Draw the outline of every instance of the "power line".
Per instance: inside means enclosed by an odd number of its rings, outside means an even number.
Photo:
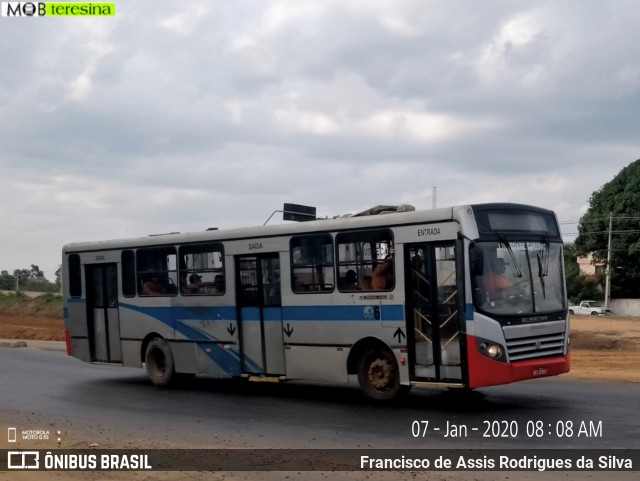
[[[574,234],[607,234],[610,232],[607,230],[603,231],[584,231],[576,233],[571,233]],[[640,229],[631,229],[629,230],[612,230],[611,233],[640,233]],[[567,234],[569,233],[564,233]]]
[[[563,225],[572,224],[591,223],[600,222],[606,222],[610,219],[606,218],[590,218],[592,219],[568,220],[559,220],[559,224]],[[612,220],[640,220],[640,216],[614,216]]]
[[[590,235],[607,234],[610,232],[607,230],[591,230],[593,231],[588,230],[576,231],[572,230],[564,233],[580,234],[583,235]],[[611,233],[624,234],[635,234],[640,233],[640,228],[635,229],[624,229],[612,230]]]

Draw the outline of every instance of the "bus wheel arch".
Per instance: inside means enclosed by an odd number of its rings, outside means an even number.
[[[159,333],[155,332],[150,332],[152,333],[147,334],[143,340],[140,349],[140,361],[141,363],[145,363],[145,358],[147,347],[151,340],[152,340],[157,337],[163,338],[162,337]]]
[[[352,348],[347,361],[348,374],[357,374],[361,390],[367,398],[376,401],[388,401],[393,399],[404,391],[400,383],[400,371],[397,360],[392,350],[383,342],[375,338],[366,338],[359,341]]]
[[[166,340],[159,335],[154,336],[150,335],[144,341],[142,350],[147,374],[152,383],[157,386],[162,387],[168,386],[176,378],[174,357],[170,347]]]

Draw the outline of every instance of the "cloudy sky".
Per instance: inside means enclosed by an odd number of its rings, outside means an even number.
[[[533,204],[556,210],[569,241],[592,193],[640,155],[640,12],[635,1],[425,1],[375,0],[201,1],[116,0],[115,18],[0,18],[0,270],[11,270],[37,264],[51,280],[66,242],[260,224],[285,201],[318,206],[318,214],[333,216],[383,203],[410,203],[419,208],[431,209],[433,188],[437,185],[437,206],[505,200]]]

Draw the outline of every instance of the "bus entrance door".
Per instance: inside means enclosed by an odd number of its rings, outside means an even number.
[[[281,300],[280,269],[279,258],[278,254],[264,254],[253,256],[236,256],[237,299],[242,366],[242,372],[248,374],[285,375],[285,368]]]
[[[406,312],[409,354],[412,379],[423,381],[444,382],[459,382],[462,378],[460,338],[460,318],[456,269],[456,247],[454,242],[431,244],[406,244],[405,249],[405,260]]]
[[[118,302],[118,285],[117,266],[114,262],[107,264],[90,264],[86,266],[87,294],[87,315],[91,362],[99,362],[122,363]]]

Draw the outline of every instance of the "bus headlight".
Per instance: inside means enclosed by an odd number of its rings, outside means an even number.
[[[486,340],[482,340],[478,345],[479,351],[484,355],[494,360],[506,362],[506,357],[505,352],[503,346],[499,344],[492,341]]]
[[[495,359],[496,358],[500,357],[502,354],[502,349],[499,345],[493,344],[486,349],[486,351],[489,356],[490,357]]]

